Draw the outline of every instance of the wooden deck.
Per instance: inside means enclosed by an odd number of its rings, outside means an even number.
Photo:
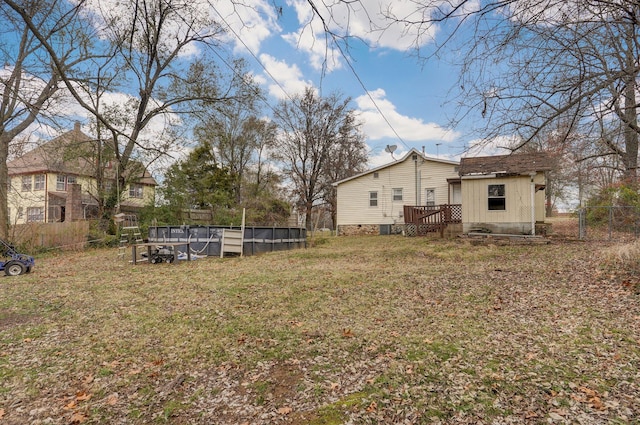
[[[462,223],[462,205],[458,204],[443,204],[445,205],[423,206],[404,206],[404,219],[407,235],[412,236],[424,236],[430,233],[438,232],[443,238],[445,229],[449,224]]]

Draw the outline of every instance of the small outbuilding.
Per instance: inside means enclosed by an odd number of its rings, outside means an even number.
[[[545,200],[546,172],[552,169],[552,161],[548,154],[544,152],[468,158],[461,158],[459,173],[461,181],[463,234],[476,232],[502,234],[535,235],[544,227],[545,215]]]

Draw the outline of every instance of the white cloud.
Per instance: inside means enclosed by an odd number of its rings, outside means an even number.
[[[279,99],[283,99],[289,96],[302,93],[306,87],[314,85],[309,81],[304,81],[302,72],[297,65],[289,65],[284,61],[280,61],[271,56],[263,53],[260,57],[261,62],[270,75],[277,79],[279,85],[275,83],[271,83],[268,88],[270,94]],[[273,81],[272,77],[268,76],[268,81]]]
[[[215,8],[212,4],[214,15],[214,19],[223,19],[223,24],[229,31],[228,38],[235,46],[235,52],[244,52],[248,48],[254,55],[260,51],[261,43],[275,33],[279,33],[281,29],[277,22],[278,16],[271,2],[263,0],[247,0],[241,4],[229,1],[216,3]]]
[[[370,140],[377,140],[388,137],[397,139],[396,131],[402,140],[409,142],[432,140],[447,142],[453,141],[460,135],[456,132],[434,123],[427,123],[420,119],[402,115],[396,109],[395,105],[386,98],[386,94],[383,88],[370,92],[371,97],[364,95],[354,99],[360,112],[359,116],[363,123],[363,131]],[[379,108],[383,115],[377,109]]]
[[[474,157],[498,155],[505,155],[510,153],[512,151],[508,148],[516,145],[517,139],[516,135],[512,137],[502,136],[491,140],[479,139],[473,140],[468,143],[464,153],[462,157]]]
[[[412,0],[362,0],[355,2],[334,1],[330,2],[316,2],[317,12],[322,16],[322,20],[314,14],[306,0],[288,0],[287,4],[295,9],[299,23],[303,28],[310,27],[307,31],[314,35],[317,40],[323,39],[321,35],[324,31],[323,24],[331,31],[342,36],[346,35],[364,40],[373,47],[388,48],[403,51],[418,47],[422,47],[432,42],[437,34],[438,26],[434,24],[406,24],[406,22],[425,22],[432,19],[436,10],[445,11],[455,6],[449,1],[436,2],[428,7],[422,7]],[[465,2],[464,12],[478,8],[479,1]],[[308,42],[303,42],[300,47],[307,48],[309,52],[315,55],[320,49],[310,49]],[[293,39],[293,34],[289,34],[288,38]],[[300,34],[304,31],[300,29],[296,34]]]

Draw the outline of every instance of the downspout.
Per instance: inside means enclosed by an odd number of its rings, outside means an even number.
[[[419,205],[418,196],[419,196],[418,189],[419,191],[418,182],[418,159],[417,154],[414,153],[413,156],[414,163],[415,185],[415,204],[413,204],[417,206]]]
[[[535,185],[534,178],[536,174],[537,173],[530,173],[530,183],[531,211],[531,224],[532,228],[531,231],[531,235],[535,236]]]

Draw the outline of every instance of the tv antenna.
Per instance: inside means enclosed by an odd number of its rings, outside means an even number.
[[[395,158],[393,154],[393,152],[397,149],[397,145],[387,145],[385,149],[386,152],[390,153],[392,158],[395,160]]]

